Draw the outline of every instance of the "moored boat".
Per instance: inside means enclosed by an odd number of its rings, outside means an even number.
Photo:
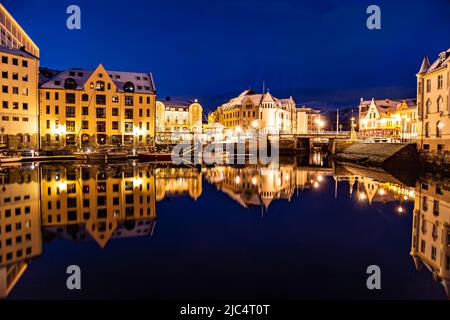
[[[107,161],[120,160],[127,159],[128,157],[128,152],[124,151],[104,150],[101,150],[97,151],[92,151],[94,152],[86,151],[80,151],[73,153],[73,154],[77,160],[98,161]]]

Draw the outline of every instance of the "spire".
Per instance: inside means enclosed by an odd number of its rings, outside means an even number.
[[[430,67],[430,63],[428,58],[428,54],[426,53],[425,53],[421,67],[421,68],[418,74],[425,74],[428,70]]]

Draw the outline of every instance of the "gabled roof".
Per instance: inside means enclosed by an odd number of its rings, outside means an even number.
[[[261,94],[255,94],[250,88],[241,93],[238,97],[232,98],[229,102],[222,105],[222,110],[228,110],[232,109],[237,106],[240,106],[246,103],[250,99],[253,104],[257,106],[264,102],[269,103],[273,103],[279,107],[286,107],[290,105],[295,103],[292,97],[288,98],[280,99],[273,97],[269,92]]]
[[[446,66],[450,61],[450,47],[448,50],[440,53],[438,59],[431,64],[431,65],[428,69],[425,74],[427,74]]]
[[[134,84],[136,93],[156,94],[156,90],[154,84],[152,73],[121,72],[123,71],[111,71],[107,70],[108,75],[117,87],[119,92],[123,92],[124,83],[130,82]],[[41,88],[46,89],[64,89],[64,84],[67,78],[71,78],[77,82],[77,90],[82,90],[84,86],[94,72],[94,70],[92,70],[74,68],[68,70],[62,71],[58,73],[53,77],[41,85]]]

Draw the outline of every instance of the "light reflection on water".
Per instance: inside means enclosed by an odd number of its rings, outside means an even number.
[[[64,285],[64,270],[60,271],[58,282],[50,272],[51,261],[68,260],[61,255],[74,255],[74,244],[94,243],[98,249],[88,248],[99,257],[103,255],[129,273],[140,258],[128,255],[128,260],[123,260],[124,247],[118,244],[127,239],[128,250],[152,250],[162,267],[151,271],[161,278],[161,283],[148,280],[148,273],[138,268],[132,271],[145,283],[146,278],[156,292],[136,290],[137,284],[123,277],[118,280],[120,287],[129,288],[118,293],[105,287],[102,281],[91,285],[95,293],[88,291],[80,297],[149,298],[234,297],[241,289],[243,298],[273,298],[273,294],[281,298],[343,298],[445,298],[448,292],[450,277],[450,209],[450,189],[447,183],[425,178],[409,187],[390,174],[347,166],[329,165],[322,156],[313,154],[308,160],[288,160],[278,168],[254,166],[237,167],[225,166],[206,168],[156,167],[141,164],[103,165],[61,164],[2,168],[0,176],[0,297],[27,298],[60,298],[68,293],[55,285]],[[372,251],[390,251],[380,260],[399,265],[410,259],[407,268],[414,267],[418,270],[408,273],[408,281],[398,279],[401,272],[387,277],[386,291],[377,295],[365,291],[364,273],[355,275],[355,269],[365,270],[363,265],[356,265],[358,260],[377,263],[364,256]],[[207,264],[179,258],[183,254],[192,254],[204,262],[205,256],[227,256],[235,263],[253,267],[258,266],[260,278],[238,268],[225,268],[208,260]],[[330,261],[341,261],[339,250],[355,255],[345,257],[342,280],[327,268]],[[197,279],[199,290],[189,291],[190,281],[176,275],[184,265],[191,268],[191,276]],[[273,260],[283,261],[283,272],[299,282],[300,288],[291,287],[292,283],[272,271],[279,267]],[[78,252],[72,261],[89,269],[91,261]],[[209,241],[213,244],[217,242],[218,252],[211,253],[206,246],[203,253],[198,247]],[[228,280],[233,278],[246,279],[247,285],[229,287]],[[44,293],[31,289],[33,284],[44,280],[48,289]],[[317,249],[326,251],[320,256],[315,252],[309,259],[296,254]],[[207,285],[213,272],[217,279],[217,288]],[[328,280],[310,279],[312,274],[322,274]],[[251,212],[262,221],[251,220],[245,212]],[[173,292],[162,295],[164,285],[171,287]],[[197,243],[195,255],[189,242]],[[324,245],[320,239],[333,239]],[[112,268],[106,274],[117,276]],[[309,243],[311,235],[319,240]],[[60,251],[51,250],[56,243]],[[249,250],[241,254],[242,246]],[[424,265],[428,272],[420,271]]]

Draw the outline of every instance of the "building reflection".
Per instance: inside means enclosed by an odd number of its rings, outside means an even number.
[[[2,170],[0,176],[1,187],[0,194],[0,298],[7,297],[26,269],[32,259],[42,254],[42,243],[61,238],[71,240],[94,240],[102,249],[112,239],[153,235],[156,219],[155,175],[152,170],[137,166],[115,166],[109,167],[87,166],[46,166],[41,168],[10,168]]]
[[[220,166],[212,168],[204,169],[205,177],[210,184],[216,185],[217,189],[228,195],[232,199],[237,202],[242,206],[246,208],[253,206],[260,206],[267,211],[273,201],[280,200],[290,201],[297,190],[309,189],[313,187],[317,187],[323,180],[323,175],[330,175],[332,171],[326,171],[326,169],[310,171],[290,165],[282,165],[278,168],[251,166],[242,167]]]
[[[416,185],[416,193],[413,220],[411,255],[414,260],[415,267],[419,272],[424,265],[431,273],[434,279],[442,284],[449,299],[450,299],[450,184],[448,181],[442,182],[435,182],[430,179],[425,179],[420,181]]]
[[[94,240],[102,249],[113,239],[153,235],[156,223],[156,202],[177,197],[189,197],[196,200],[202,196],[204,179],[244,208],[261,207],[263,214],[277,201],[290,201],[302,191],[321,192],[332,192],[332,181],[335,187],[335,197],[348,196],[361,203],[374,204],[398,203],[395,208],[397,214],[407,214],[404,204],[414,201],[415,205],[411,254],[418,270],[424,265],[430,270],[434,278],[441,283],[449,295],[450,271],[450,184],[442,182],[437,183],[424,179],[414,187],[408,186],[388,174],[380,172],[369,172],[360,168],[303,166],[295,162],[282,164],[278,167],[250,165],[244,167],[218,166],[211,168],[154,168],[136,165],[100,166],[78,165],[46,165],[39,168],[29,167],[7,168],[0,172],[0,298],[7,297],[33,259],[41,255],[43,243],[61,239],[76,241]]]
[[[32,258],[38,256],[42,253],[42,245],[41,226],[39,210],[39,193],[38,170],[24,169],[22,170],[9,170],[0,172],[0,298],[6,297],[26,270]]]
[[[170,167],[166,167],[164,168],[155,168],[154,172],[156,179],[156,199],[158,202],[168,198],[188,196],[195,200],[197,200],[202,194],[203,190],[202,180],[203,182],[202,172],[196,168]]]
[[[46,239],[61,237],[76,240],[92,238],[103,248],[109,240],[115,238],[148,235],[152,233],[156,217],[154,175],[146,168],[135,166],[100,168],[96,166],[60,167],[45,167],[41,169],[41,191],[42,225]]]

